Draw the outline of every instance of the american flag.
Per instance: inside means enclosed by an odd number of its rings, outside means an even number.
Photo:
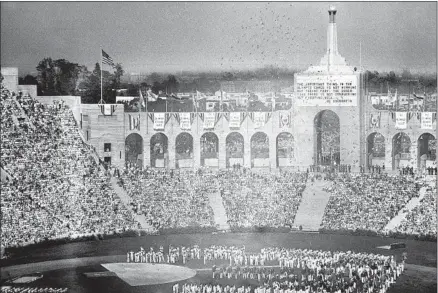
[[[112,66],[114,69],[115,65],[112,58],[104,51],[102,49],[102,63]]]

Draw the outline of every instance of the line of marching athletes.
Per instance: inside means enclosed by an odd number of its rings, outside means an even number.
[[[186,264],[189,260],[194,259],[201,260],[201,250],[197,244],[191,247],[174,247],[171,245],[169,245],[168,253],[164,253],[164,247],[160,246],[158,251],[155,251],[152,246],[148,252],[142,246],[138,252],[131,251],[127,252],[127,262],[146,263],[161,263],[178,264],[176,263]]]
[[[261,257],[256,254],[252,255],[245,255],[245,246],[237,247],[217,246],[213,245],[202,250],[196,245],[188,247],[182,246],[181,247],[169,245],[168,252],[164,253],[164,247],[160,246],[157,252],[152,246],[148,252],[142,246],[138,252],[131,251],[127,252],[127,262],[156,263],[185,264],[190,260],[203,260],[204,264],[210,261],[217,260],[224,260],[229,261],[230,265],[234,263],[243,265],[245,257],[247,261],[253,265],[265,263],[261,259]]]
[[[318,292],[355,293],[385,293],[403,271],[405,255],[402,262],[396,263],[394,257],[373,254],[346,252],[334,252],[313,250],[266,248],[258,255],[247,255],[248,263],[257,263],[260,258],[260,264],[265,261],[277,260],[280,267],[280,275],[271,268],[265,267],[249,267],[227,266],[217,269],[214,265],[212,269],[213,278],[236,280],[249,279],[257,280],[260,286],[256,288],[246,287],[223,286],[197,285],[183,286],[184,293],[236,293],[248,291],[252,293],[277,293]],[[178,293],[178,285],[174,285],[174,293]],[[242,262],[236,254],[236,264]],[[253,256],[252,261],[249,256]]]

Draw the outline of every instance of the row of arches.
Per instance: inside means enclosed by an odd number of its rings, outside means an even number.
[[[226,162],[228,168],[236,164],[243,165],[245,149],[244,137],[239,132],[231,132],[226,138],[225,144],[226,152]],[[150,167],[165,167],[168,159],[168,137],[163,133],[155,133],[150,140]],[[201,136],[200,140],[201,166],[208,165],[209,161],[217,161],[219,157],[219,138],[214,132],[207,132]],[[175,158],[177,167],[184,167],[180,165],[194,159],[193,142],[193,137],[190,133],[182,132],[175,138]],[[257,160],[269,159],[269,138],[266,133],[258,132],[251,137],[250,146],[252,167],[257,167]],[[284,160],[291,160],[294,156],[294,138],[292,134],[287,132],[281,132],[276,139],[276,146],[277,166],[284,164]],[[126,138],[125,149],[125,161],[132,163],[142,164],[143,144],[143,139],[138,133],[132,133]]]
[[[396,169],[413,158],[410,156],[412,144],[410,137],[405,132],[399,132],[392,137],[392,168]],[[380,132],[374,132],[367,136],[367,165],[380,165],[384,164],[386,155],[386,139]],[[236,163],[243,165],[243,161],[245,149],[244,137],[239,132],[232,132],[226,138],[225,144],[227,168]],[[431,133],[423,133],[418,137],[417,144],[417,168],[424,168],[426,165],[426,161],[432,161],[436,160],[436,139]],[[157,133],[150,138],[150,165],[153,167],[164,167],[165,162],[168,158],[168,139],[166,135],[162,133]],[[219,153],[219,140],[216,134],[212,132],[207,132],[200,137],[201,165],[206,165],[207,160],[218,159]],[[251,137],[250,146],[252,168],[255,160],[269,159],[269,138],[266,133],[258,132]],[[282,161],[294,158],[294,138],[292,134],[288,132],[281,132],[276,139],[276,146],[277,166],[280,166]],[[177,161],[184,160],[193,160],[194,156],[193,147],[193,138],[191,134],[184,132],[176,136],[175,147],[175,158]],[[125,149],[126,147],[126,161],[131,162],[137,162],[142,159],[143,149],[143,140],[140,135],[133,133],[126,138]],[[329,151],[323,148],[327,146],[322,145],[317,152],[325,155],[318,157],[317,161],[323,164],[327,161],[326,153],[330,152],[332,157],[337,155],[336,161],[340,159],[339,155],[339,151],[332,147]],[[321,144],[323,138],[317,138],[317,144]],[[333,137],[329,139],[337,139]]]
[[[323,165],[339,164],[341,159],[340,156],[340,126],[338,114],[330,110],[324,110],[315,115],[314,122],[314,141],[316,141],[314,153],[314,164]],[[267,134],[263,132],[257,132],[250,138],[250,147],[251,167],[269,165],[269,138]],[[225,144],[226,152],[226,163],[227,167],[237,164],[243,165],[245,145],[243,136],[237,132],[232,132],[226,138]],[[294,156],[294,138],[292,134],[288,132],[281,132],[276,139],[276,166],[285,166]],[[207,132],[200,137],[201,165],[207,165],[213,161],[218,159],[219,147],[219,140],[216,134],[212,132]],[[168,150],[168,139],[166,135],[162,133],[157,133],[152,137],[150,142],[151,160],[150,165],[153,167],[160,167],[166,162]],[[175,142],[176,164],[178,168],[179,162],[183,163],[194,158],[193,149],[193,138],[189,133],[183,132],[178,135]],[[127,139],[126,160],[130,162],[137,162],[143,153],[141,136],[137,134],[130,134]],[[138,146],[136,150],[134,146]]]
[[[397,169],[400,167],[407,165],[412,166],[410,162],[411,158],[411,151],[412,143],[410,138],[405,132],[399,132],[392,137],[392,151],[391,155],[392,159],[392,169]],[[367,162],[368,166],[375,165],[383,165],[385,161],[385,147],[386,143],[385,138],[380,132],[375,132],[368,135],[367,140]],[[425,168],[427,161],[436,161],[436,139],[431,133],[423,133],[418,137],[417,144],[417,168]]]

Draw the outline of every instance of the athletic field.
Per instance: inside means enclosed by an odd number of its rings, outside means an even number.
[[[159,293],[172,292],[172,285],[177,281],[188,279],[184,282],[211,282],[211,265],[204,266],[201,261],[191,261],[186,266],[192,270],[181,268],[169,269],[161,268],[161,274],[155,275],[159,270],[150,265],[141,264],[130,266],[126,264],[126,252],[131,250],[138,251],[141,246],[148,250],[150,246],[186,246],[198,244],[201,248],[212,245],[245,245],[247,251],[258,251],[262,248],[272,246],[292,248],[300,248],[378,253],[386,255],[394,255],[399,259],[404,251],[408,255],[406,270],[389,291],[391,293],[399,292],[404,293],[437,292],[437,249],[436,242],[427,242],[376,237],[354,236],[306,233],[220,233],[218,234],[183,234],[150,236],[131,238],[121,238],[99,241],[82,242],[35,249],[28,249],[1,262],[2,268],[1,272],[3,283],[7,279],[35,272],[43,273],[44,277],[28,285],[31,286],[69,287],[69,292],[144,292]],[[406,248],[394,250],[381,249],[376,247],[388,245],[395,242],[406,242]],[[107,276],[91,277],[85,275],[90,272],[106,272]],[[155,282],[164,284],[147,285]]]

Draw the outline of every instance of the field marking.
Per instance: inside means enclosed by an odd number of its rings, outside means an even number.
[[[171,265],[170,264],[148,263],[125,263],[112,263],[102,264],[103,267],[110,271],[115,273],[118,277],[131,286],[158,285],[174,282],[178,282],[192,278],[196,275],[196,271],[187,267]]]

